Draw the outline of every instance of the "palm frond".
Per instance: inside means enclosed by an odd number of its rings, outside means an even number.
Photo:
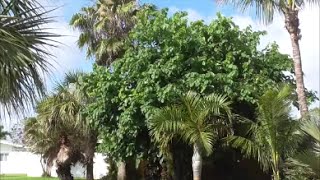
[[[257,114],[257,118],[256,122],[237,116],[235,117],[241,120],[242,123],[246,123],[247,130],[244,135],[244,137],[232,136],[225,138],[226,142],[233,147],[240,149],[245,156],[256,159],[261,165],[263,170],[267,171],[271,169],[275,172],[280,170],[279,169],[281,162],[293,155],[296,151],[303,138],[301,136],[299,132],[299,122],[291,119],[290,116],[290,106],[292,102],[291,93],[292,95],[292,89],[288,86],[284,86],[278,90],[277,88],[268,90],[265,92],[258,102]]]
[[[191,146],[197,144],[197,147],[200,147],[203,153],[207,155],[211,154],[213,150],[213,145],[219,137],[219,134],[228,126],[229,122],[222,114],[228,114],[230,109],[229,107],[230,103],[227,101],[225,96],[217,95],[212,95],[209,97],[202,97],[196,93],[190,91],[181,96],[182,103],[156,110],[150,120],[149,125],[151,134],[154,139],[164,146],[162,138],[171,137],[164,142],[167,143],[171,141],[173,137],[180,138]],[[215,115],[219,114],[219,120],[215,121],[210,121],[211,114]]]
[[[304,164],[309,166],[318,177],[320,177],[320,155],[318,151],[318,153],[308,150],[310,151],[307,151],[300,153],[295,156],[295,159]]]
[[[313,172],[313,171],[308,165],[303,163],[298,160],[292,158],[288,158],[284,163],[281,168],[283,169],[283,173],[285,177],[284,179],[287,180],[294,180],[311,179],[318,179],[317,175]]]
[[[301,130],[306,134],[309,135],[317,141],[317,143],[320,143],[320,129],[319,125],[316,124],[316,122],[310,121],[304,121],[301,126]]]
[[[54,21],[49,17],[45,17],[48,12],[41,12],[35,5],[39,4],[35,1],[8,1],[2,0],[0,8],[0,59],[0,86],[2,87],[0,91],[0,106],[1,110],[0,117],[5,111],[5,114],[24,112],[28,110],[30,106],[36,104],[36,99],[44,94],[45,88],[42,75],[48,73],[51,66],[47,60],[52,54],[46,49],[50,47],[54,47],[52,38],[58,36],[47,31],[42,26]]]
[[[124,41],[127,37],[129,32],[134,26],[134,14],[137,9],[136,2],[132,0],[118,1],[113,0],[107,1],[103,0],[95,2],[94,6],[86,8],[82,8],[81,11],[73,16],[70,23],[74,28],[78,29],[81,33],[78,40],[78,44],[80,48],[86,47],[87,53],[87,58],[95,57],[97,65],[101,65],[108,66],[118,57],[122,54]]]
[[[255,12],[258,18],[262,20],[263,23],[267,24],[272,23],[275,12],[281,12],[283,7],[283,5],[281,2],[282,0],[279,1],[275,0],[215,0],[219,3],[217,4],[230,4],[237,8],[238,8],[242,11],[246,11],[247,9],[251,9],[255,10]]]
[[[268,155],[268,151],[267,149],[263,149],[260,145],[254,141],[247,138],[242,137],[238,136],[230,136],[223,139],[232,147],[240,150],[245,157],[249,158],[253,158],[257,160],[261,166],[264,171],[268,171],[271,167],[270,156]]]
[[[166,135],[171,134],[175,134],[182,130],[183,126],[182,127],[183,115],[184,114],[183,109],[182,109],[176,106],[172,106],[174,107],[166,107],[162,109],[156,110],[150,121],[150,126],[152,134],[156,133],[157,132],[165,133]]]
[[[7,15],[22,18],[31,16],[39,14],[39,12],[43,11],[43,8],[40,3],[36,0],[28,0],[30,1],[22,0],[0,0],[0,14],[5,15]]]

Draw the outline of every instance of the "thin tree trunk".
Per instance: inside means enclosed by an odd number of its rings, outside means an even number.
[[[192,160],[193,179],[194,180],[201,180],[202,166],[202,159],[200,151],[200,148],[198,144],[195,144],[194,146]]]
[[[42,176],[45,176],[46,175],[46,171],[44,165],[43,159],[43,155],[41,153],[40,156],[40,162],[42,170]]]
[[[86,180],[94,180],[93,171],[93,161],[91,161],[87,163],[86,168]]]
[[[287,30],[290,35],[291,42],[292,46],[293,56],[294,66],[294,70],[296,79],[296,83],[297,89],[296,89],[298,97],[299,108],[300,112],[302,118],[305,118],[308,113],[308,109],[305,90],[302,67],[300,49],[299,45],[299,41],[301,37],[300,32],[299,25],[298,10],[293,10],[288,8],[285,12],[285,25]]]
[[[124,162],[120,162],[118,165],[117,180],[126,180],[126,163]]]
[[[56,171],[59,179],[62,180],[73,180],[73,177],[71,173],[71,159],[70,161],[71,155],[71,150],[68,137],[64,135],[62,135],[60,139],[60,149],[57,155],[56,164],[57,162],[57,169]]]
[[[274,152],[272,156],[273,162],[273,167],[272,169],[273,173],[272,177],[273,175],[273,180],[280,180],[279,164],[279,155],[276,151],[275,154]]]
[[[86,151],[87,165],[86,166],[86,180],[93,180],[94,178],[93,170],[94,162],[93,160],[96,146],[97,141],[97,137],[93,132],[89,139],[88,145]]]
[[[58,167],[56,171],[59,179],[62,180],[74,180],[74,179],[71,173],[71,164],[65,164],[61,165],[58,165]]]
[[[46,167],[45,170],[46,168],[46,172],[49,178],[50,176],[51,178],[51,174],[52,164],[50,164],[46,163]]]
[[[147,168],[148,162],[145,160],[141,160],[138,166],[137,172],[138,174],[139,180],[144,180],[146,179],[145,175],[146,177],[145,173]]]
[[[273,180],[280,180],[280,175],[279,171],[276,171],[273,176]]]

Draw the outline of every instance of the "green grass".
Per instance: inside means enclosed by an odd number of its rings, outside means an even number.
[[[0,180],[58,180],[58,178],[41,177],[28,177],[25,175],[0,175]],[[78,180],[80,180],[79,178]]]

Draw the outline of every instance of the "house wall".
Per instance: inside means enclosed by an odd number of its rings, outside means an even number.
[[[0,144],[0,153],[7,153],[12,151],[12,146],[5,144]]]
[[[10,152],[7,161],[1,162],[0,167],[0,174],[27,174],[27,176],[34,177],[40,177],[42,174],[42,169],[40,161],[40,155],[37,155],[30,152]],[[94,178],[97,179],[101,178],[107,174],[107,165],[104,161],[104,156],[101,154],[97,153],[95,154],[94,163]],[[85,177],[85,175],[86,169],[80,164],[76,164],[76,165],[72,167],[71,171],[74,177],[79,177],[77,178]],[[57,177],[56,171],[56,167],[54,165],[51,171],[51,175],[54,177]]]

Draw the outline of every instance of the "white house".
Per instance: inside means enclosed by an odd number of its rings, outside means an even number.
[[[27,151],[27,149],[21,145],[12,143],[8,141],[4,140],[0,140],[0,174],[25,174],[31,177],[40,177],[42,174],[42,169],[40,161],[40,155],[35,154]],[[104,160],[105,157],[101,153],[96,153],[94,160],[94,179],[98,179],[104,176],[108,173],[107,170],[107,165]],[[72,167],[71,171],[74,177],[80,178],[85,177],[86,173],[85,167],[80,164],[76,164],[76,165]],[[55,165],[51,171],[51,175],[54,177],[57,177]]]

